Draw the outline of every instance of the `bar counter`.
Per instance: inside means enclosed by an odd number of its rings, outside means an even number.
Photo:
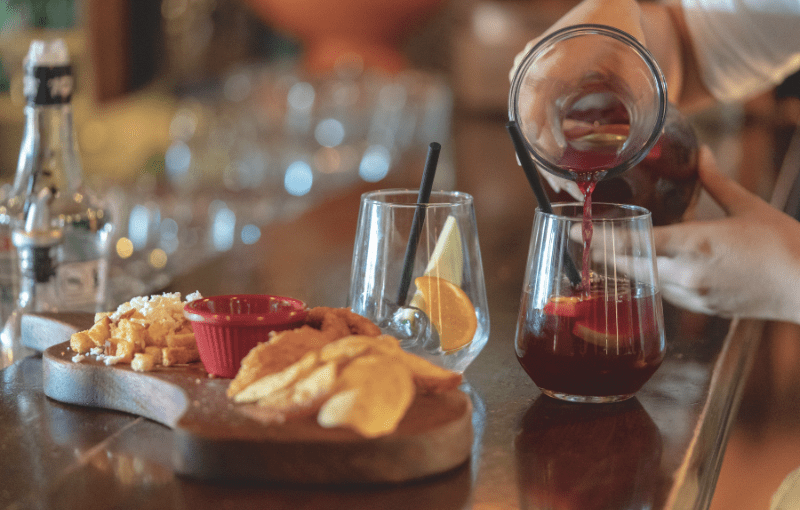
[[[465,390],[472,396],[475,438],[470,463],[438,477],[397,486],[321,487],[217,483],[176,477],[171,468],[172,430],[147,419],[119,412],[63,404],[43,396],[42,357],[25,358],[0,372],[0,507],[11,509],[106,508],[277,509],[407,509],[601,509],[705,509],[710,504],[728,435],[763,327],[763,323],[702,316],[665,304],[668,350],[666,361],[635,398],[619,404],[585,405],[560,403],[542,395],[517,363],[513,346],[518,308],[535,202],[507,139],[502,122],[460,122],[456,119],[452,151],[455,173],[450,178],[451,187],[474,194],[491,317],[491,336],[485,349],[465,373]],[[238,249],[174,279],[166,290],[186,294],[198,290],[204,295],[256,292],[296,296],[312,306],[345,306],[359,195],[380,185],[352,187],[290,221],[268,226],[258,244]],[[413,170],[391,183],[412,187],[419,174]]]

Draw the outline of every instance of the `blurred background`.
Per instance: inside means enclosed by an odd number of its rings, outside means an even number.
[[[111,289],[115,303],[162,288],[176,277],[241,246],[258,244],[265,226],[289,220],[346,188],[412,186],[418,182],[429,142],[443,143],[436,188],[458,188],[470,169],[486,172],[517,165],[505,131],[508,73],[515,53],[577,2],[568,0],[6,0],[0,3],[0,185],[13,179],[23,130],[22,60],[32,39],[63,37],[71,50],[77,85],[73,100],[75,127],[86,179],[107,202],[116,223]],[[727,451],[712,509],[762,509],[784,475],[800,464],[800,426],[793,410],[800,401],[800,383],[791,375],[800,357],[800,335],[794,325],[771,324]],[[723,170],[769,201],[778,182],[782,200],[800,202],[800,191],[780,181],[800,168],[800,137],[795,135],[800,108],[798,79],[792,76],[785,84],[743,105],[719,106],[691,118],[704,143],[711,145]],[[514,205],[532,199],[519,171],[513,179],[499,178],[475,196],[479,214],[501,216],[530,223],[532,210]],[[720,214],[707,200],[699,205],[701,214]],[[483,247],[490,267],[492,251],[508,245]],[[500,268],[490,268],[500,277],[512,278]],[[527,246],[528,239],[503,241]],[[512,309],[520,296],[508,296]]]
[[[114,303],[161,288],[175,276],[239,245],[258,243],[264,225],[289,218],[342,189],[367,183],[382,187],[415,185],[430,141],[445,146],[437,174],[437,188],[454,187],[456,155],[450,141],[454,116],[464,114],[494,119],[502,126],[508,90],[507,76],[514,54],[576,2],[560,0],[516,1],[449,0],[345,0],[334,2],[311,0],[3,0],[0,23],[0,184],[13,180],[23,129],[22,61],[32,39],[61,37],[69,44],[77,83],[73,100],[75,128],[86,179],[107,202],[117,225],[111,295]]]

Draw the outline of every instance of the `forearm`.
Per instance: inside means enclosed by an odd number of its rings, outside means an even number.
[[[771,233],[778,238],[777,243],[785,251],[776,255],[777,260],[768,262],[769,273],[772,278],[774,288],[772,292],[775,296],[775,314],[774,319],[800,324],[800,223],[785,216],[783,218],[786,227],[784,230]]]
[[[692,41],[679,3],[666,4],[650,3],[641,3],[641,23],[645,39],[644,43],[653,54],[666,77],[670,100],[680,106],[684,110],[698,110],[713,104],[715,100],[701,80],[699,69],[692,45]]]
[[[552,32],[571,25],[592,23],[611,26],[626,32],[643,43],[653,54],[665,75],[670,100],[684,109],[699,109],[709,105],[715,101],[702,81],[690,34],[683,15],[683,11],[679,3],[665,4],[632,0],[583,0],[551,26],[538,38],[528,43],[525,49],[517,56],[509,77],[513,76],[516,67],[526,52],[539,40]]]

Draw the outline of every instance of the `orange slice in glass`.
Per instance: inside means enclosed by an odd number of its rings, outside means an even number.
[[[552,296],[549,301],[545,305],[543,309],[544,314],[553,315],[564,317],[576,317],[580,315],[581,307],[583,300],[583,296]]]
[[[445,279],[433,276],[422,276],[415,279],[415,285],[424,298],[420,304],[422,309],[430,319],[439,334],[441,349],[446,352],[463,348],[471,342],[477,329],[477,317],[472,303],[468,296],[460,287]]]

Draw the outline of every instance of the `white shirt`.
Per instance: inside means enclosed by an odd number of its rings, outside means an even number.
[[[685,18],[699,64],[703,81],[711,93],[717,100],[725,102],[739,100],[774,87],[795,71],[800,69],[800,0],[682,0]]]

